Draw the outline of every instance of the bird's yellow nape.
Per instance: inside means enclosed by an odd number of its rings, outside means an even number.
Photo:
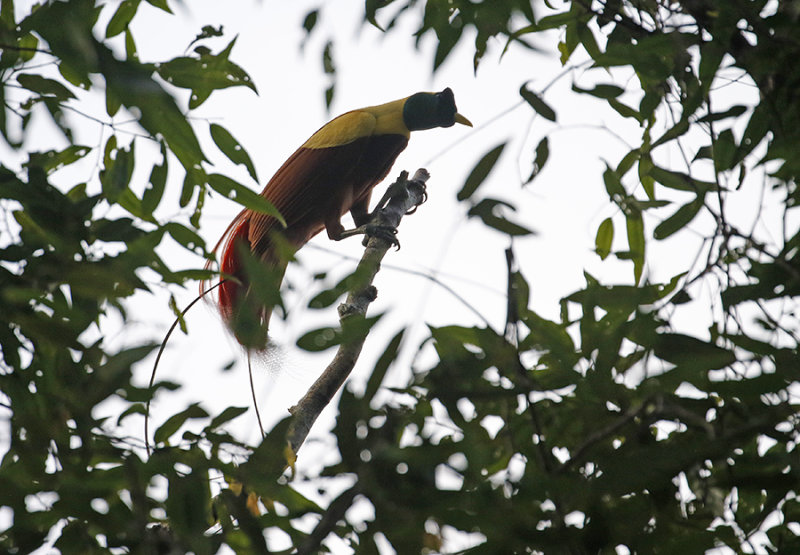
[[[471,127],[473,127],[473,124],[465,117],[459,113],[456,113],[454,117],[455,122],[464,125]]]

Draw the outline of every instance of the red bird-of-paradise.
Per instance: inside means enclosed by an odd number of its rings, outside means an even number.
[[[367,224],[370,218],[369,203],[373,187],[386,177],[397,157],[407,146],[411,131],[452,126],[456,123],[472,126],[466,118],[457,112],[453,92],[447,88],[437,93],[421,92],[396,101],[351,111],[337,117],[322,127],[286,160],[260,194],[276,207],[285,220],[285,227],[273,216],[244,209],[233,220],[215,247],[215,253],[221,249],[220,268],[221,274],[217,303],[220,314],[239,342],[247,349],[264,349],[267,341],[267,329],[272,309],[262,300],[264,295],[252,294],[246,256],[266,264],[275,280],[274,285],[279,285],[286,267],[286,248],[296,251],[324,228],[331,240],[341,240],[345,231],[340,218],[349,211],[357,227]]]

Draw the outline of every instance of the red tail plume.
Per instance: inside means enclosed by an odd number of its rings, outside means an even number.
[[[239,253],[243,243],[247,247],[249,228],[249,219],[246,211],[242,211],[230,224],[215,247],[213,252],[221,251],[220,260],[220,271],[230,277],[222,277],[217,298],[217,307],[224,321],[229,324],[234,313],[234,309],[246,290],[247,286]],[[210,260],[206,265],[206,269],[210,269],[212,264]],[[200,290],[206,289],[207,283],[203,282]]]

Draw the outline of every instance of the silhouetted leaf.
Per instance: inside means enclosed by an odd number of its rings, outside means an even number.
[[[251,190],[243,185],[224,175],[220,174],[210,174],[208,177],[208,185],[214,190],[225,197],[238,203],[245,207],[257,212],[263,213],[273,217],[279,221],[282,225],[286,225],[285,221],[279,211],[267,199]]]
[[[514,210],[514,206],[501,200],[487,198],[480,201],[468,211],[468,217],[478,217],[488,226],[511,236],[522,236],[534,233],[525,227],[510,221],[501,215],[503,208],[507,209]]]
[[[245,86],[256,92],[256,88],[248,74],[239,66],[228,59],[237,38],[235,38],[218,54],[203,54],[198,57],[185,57],[175,58],[157,67],[159,75],[171,84],[178,87],[190,89],[192,93],[189,103],[189,108],[193,109],[201,105],[216,90],[234,86]]]
[[[461,189],[457,195],[457,199],[461,201],[468,199],[475,193],[480,185],[485,181],[489,174],[496,164],[507,143],[501,143],[485,154],[477,164],[473,168]]]
[[[538,94],[530,90],[524,85],[520,89],[520,94],[525,101],[541,116],[553,122],[556,122],[556,113]]]
[[[215,143],[218,147],[233,163],[244,165],[253,179],[258,182],[255,168],[246,150],[240,144],[230,133],[227,129],[217,124],[212,123],[210,126],[210,134]]]
[[[532,170],[530,175],[524,184],[527,185],[541,172],[549,157],[549,144],[548,137],[545,136],[541,139],[536,148],[535,153],[535,157]]]
[[[683,205],[673,214],[657,226],[653,233],[654,238],[661,240],[665,239],[685,227],[690,223],[703,207],[705,195],[701,193],[692,201]]]
[[[177,413],[170,417],[155,431],[153,441],[157,444],[165,442],[173,435],[190,419],[200,419],[208,417],[208,413],[197,404],[193,403],[187,408]]]
[[[53,96],[58,100],[63,101],[76,98],[72,91],[65,86],[61,82],[34,74],[30,74],[20,73],[16,77],[19,84],[31,91],[36,92],[42,95],[48,95]]]

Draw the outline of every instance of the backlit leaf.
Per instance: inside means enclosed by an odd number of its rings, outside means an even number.
[[[465,200],[470,198],[477,190],[480,185],[484,182],[499,159],[507,143],[501,143],[485,154],[472,170],[461,189],[457,195],[457,200]]]

